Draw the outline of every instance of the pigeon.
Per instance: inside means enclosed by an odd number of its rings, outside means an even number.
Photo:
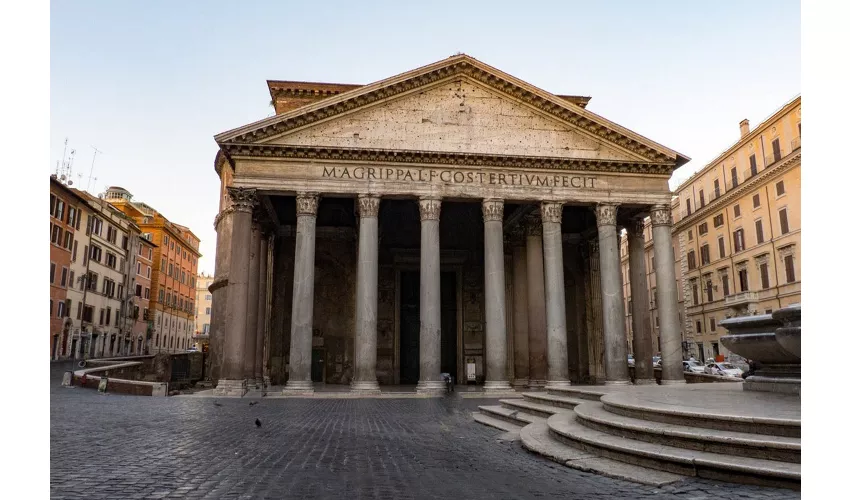
[[[252,406],[257,404],[258,402],[256,401],[252,401],[254,402],[249,402],[249,406]]]
[[[261,427],[261,421],[258,419],[256,419],[255,422],[256,427],[259,428]]]
[[[215,403],[214,401],[214,405],[218,407],[224,406],[216,401]]]

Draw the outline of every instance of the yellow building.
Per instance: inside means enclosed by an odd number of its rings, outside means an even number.
[[[727,332],[718,325],[721,320],[733,316],[768,313],[801,300],[801,193],[800,189],[801,143],[801,97],[797,96],[751,131],[747,119],[740,123],[740,139],[676,189],[680,209],[673,211],[674,222],[673,235],[682,256],[679,279],[685,305],[684,336],[695,345],[694,355],[703,361],[728,353],[718,340]]]
[[[209,335],[211,310],[212,304],[212,295],[208,288],[214,282],[214,276],[201,273],[198,275],[196,284],[195,319],[195,335]]]

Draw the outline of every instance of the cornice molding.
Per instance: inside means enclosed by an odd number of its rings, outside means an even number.
[[[673,227],[673,233],[675,234],[687,227],[696,224],[704,218],[710,217],[712,213],[724,208],[731,202],[761,187],[772,179],[790,169],[801,165],[801,149],[795,154],[789,155],[779,163],[768,169],[760,172],[755,176],[748,179],[736,187],[720,196],[704,207],[675,223]]]
[[[683,164],[689,159],[584,109],[579,106],[487,66],[463,54],[416,70],[320,101],[316,103],[217,135],[214,139],[221,145],[228,143],[256,143],[317,122],[402,94],[415,91],[447,79],[463,76],[494,89],[549,115],[557,118],[587,133],[618,146],[652,162]]]
[[[362,149],[352,148],[295,146],[267,144],[230,143],[220,146],[234,157],[296,159],[294,160],[367,162],[371,164],[388,163],[450,165],[470,167],[496,167],[518,169],[540,169],[640,174],[669,176],[676,166],[671,162],[660,163],[552,157],[523,156],[407,150]]]

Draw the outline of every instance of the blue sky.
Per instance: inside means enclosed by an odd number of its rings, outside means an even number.
[[[51,3],[50,78],[50,172],[62,157],[64,138],[77,152],[73,171],[84,174],[81,187],[87,187],[94,146],[105,153],[96,159],[90,192],[99,193],[109,185],[120,185],[179,224],[188,225],[201,239],[201,271],[214,272],[215,234],[212,224],[218,208],[218,179],[213,169],[215,134],[271,115],[266,79],[369,83],[463,52],[552,93],[592,95],[588,109],[692,158],[691,162],[674,175],[674,186],[738,139],[738,121],[748,117],[752,127],[800,92],[800,6],[798,0],[691,2],[676,1],[522,2],[382,2],[233,2],[195,1],[55,1]]]

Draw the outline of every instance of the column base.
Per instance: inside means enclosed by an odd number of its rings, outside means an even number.
[[[243,397],[247,391],[246,382],[241,379],[237,380],[233,379],[219,379],[218,383],[213,392],[214,396],[237,397]]]
[[[657,385],[657,381],[654,379],[636,379],[634,383],[634,385]]]
[[[547,381],[545,387],[543,387],[547,390],[552,389],[566,388],[571,386],[570,380],[553,380],[551,381]]]
[[[529,382],[527,378],[523,378],[519,379],[515,379],[511,385],[515,388],[527,388],[529,384]]]
[[[511,386],[508,381],[486,381],[484,387],[484,392],[497,392],[502,393],[515,392]]]
[[[374,381],[351,381],[351,392],[361,394],[379,394],[381,393],[379,385],[377,381],[373,380]]]
[[[528,383],[528,388],[531,389],[541,389],[545,388],[546,384],[546,380],[530,380]]]
[[[420,380],[417,385],[416,390],[417,394],[426,394],[430,395],[437,394],[444,394],[446,390],[446,383],[442,381],[430,381]]]
[[[686,383],[685,379],[679,380],[666,380],[662,379],[661,381],[661,385],[682,385]]]
[[[257,389],[264,389],[265,387],[265,382],[262,376],[255,376],[254,379],[254,387]]]
[[[603,385],[610,386],[627,386],[632,384],[629,380],[606,380],[605,384]]]
[[[312,394],[314,391],[313,384],[311,380],[303,381],[297,381],[289,380],[285,386],[282,392],[285,394]]]

